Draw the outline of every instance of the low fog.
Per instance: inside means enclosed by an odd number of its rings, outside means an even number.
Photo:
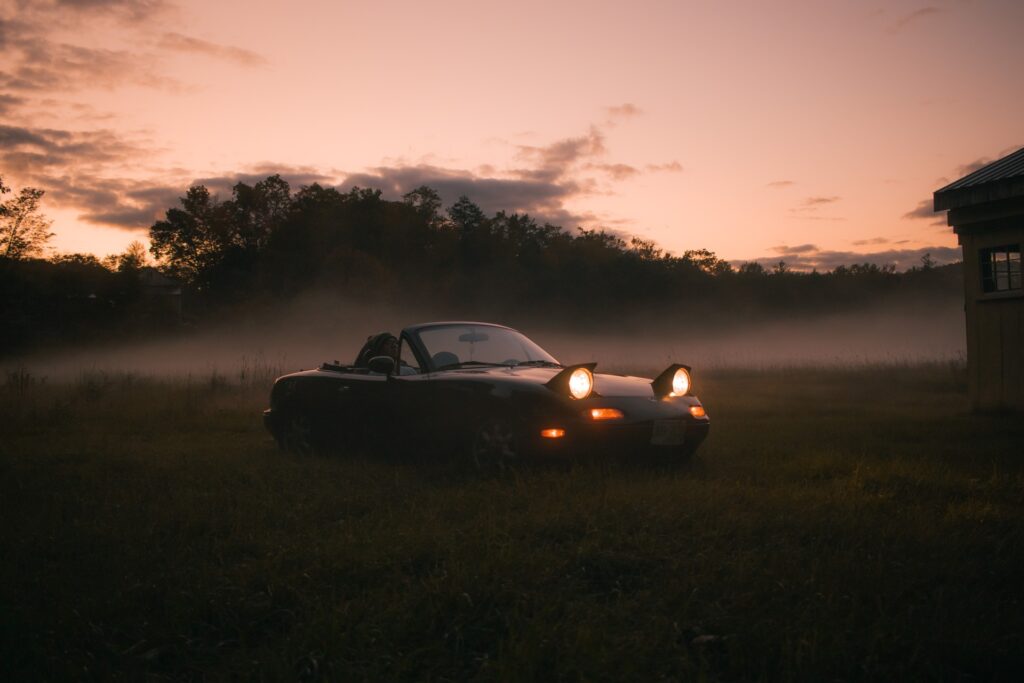
[[[308,296],[282,309],[229,321],[200,330],[176,332],[170,339],[38,352],[0,361],[5,373],[17,369],[54,380],[70,379],[91,372],[130,373],[157,377],[220,374],[226,379],[260,377],[314,367],[325,361],[351,362],[367,336],[384,330],[396,334],[406,325],[433,320],[473,319],[510,325],[521,330],[564,363],[598,361],[599,370],[650,373],[676,361],[701,369],[786,367],[791,366],[846,366],[962,360],[965,347],[962,304],[957,300],[934,301],[924,305],[880,305],[870,310],[823,316],[754,321],[723,318],[713,322],[701,317],[673,316],[670,311],[623,320],[602,320],[600,310],[583,314],[583,323],[554,323],[467,314],[454,310],[409,310],[400,305],[354,305],[323,294]]]

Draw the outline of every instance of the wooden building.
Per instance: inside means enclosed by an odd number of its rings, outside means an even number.
[[[948,210],[948,224],[953,227],[963,251],[970,403],[975,410],[1009,410],[1024,411],[1024,291],[1022,287],[1021,248],[1024,243],[1024,148],[978,170],[934,192],[934,211]]]
[[[139,270],[140,299],[137,313],[152,322],[167,326],[181,325],[183,311],[182,302],[183,286],[181,282],[165,275],[153,267],[144,267]]]

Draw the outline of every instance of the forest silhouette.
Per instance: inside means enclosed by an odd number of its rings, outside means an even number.
[[[396,303],[495,319],[524,316],[591,327],[653,314],[690,321],[736,319],[781,319],[861,309],[886,301],[910,306],[923,299],[944,299],[961,295],[961,264],[935,266],[928,258],[908,271],[867,263],[842,266],[826,272],[791,271],[783,261],[768,269],[754,261],[736,267],[703,248],[674,255],[646,240],[597,229],[568,230],[521,213],[501,211],[489,216],[465,195],[446,208],[436,190],[420,186],[397,201],[384,199],[380,190],[353,187],[347,192],[315,184],[293,191],[278,174],[253,184],[239,183],[221,200],[202,185],[194,186],[150,228],[151,251],[164,283],[175,282],[181,291],[179,308],[154,306],[152,269],[137,244],[123,255],[104,259],[77,253],[45,259],[0,259],[0,311],[7,331],[0,342],[0,354],[34,346],[134,334],[147,335],[206,324],[232,314],[281,304],[311,290],[332,291],[342,300],[385,306]]]

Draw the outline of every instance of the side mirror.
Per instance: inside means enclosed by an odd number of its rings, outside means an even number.
[[[395,361],[393,357],[389,356],[374,356],[368,362],[368,367],[370,371],[381,374],[388,375],[392,374],[395,368]]]

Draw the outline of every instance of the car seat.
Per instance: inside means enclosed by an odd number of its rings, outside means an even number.
[[[459,357],[454,353],[447,351],[442,351],[433,355],[432,360],[434,368],[440,368],[444,366],[458,364],[460,361]]]

